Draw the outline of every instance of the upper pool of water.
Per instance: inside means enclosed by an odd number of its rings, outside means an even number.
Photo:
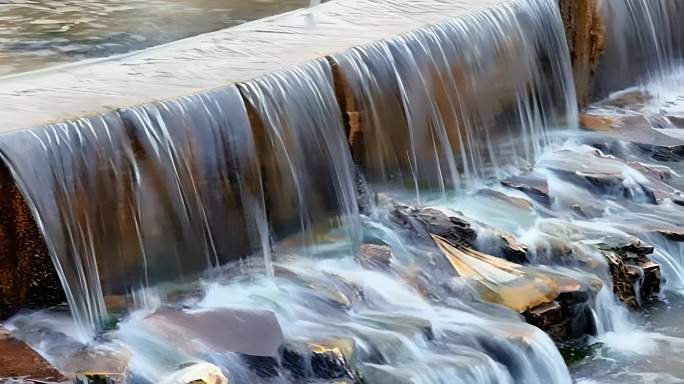
[[[108,56],[133,51],[216,30],[303,7],[309,4],[308,0],[0,0],[0,76],[91,58]]]

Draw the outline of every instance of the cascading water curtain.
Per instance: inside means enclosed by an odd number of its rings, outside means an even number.
[[[334,57],[352,91],[355,111],[347,111],[359,119],[359,126],[351,138],[355,154],[371,184],[400,186],[415,191],[416,199],[422,201],[421,194],[436,193],[442,195],[455,190],[471,187],[486,179],[504,174],[509,170],[532,162],[549,143],[549,131],[559,128],[574,127],[577,120],[576,99],[564,29],[556,4],[550,0],[514,2],[445,22],[391,39],[352,49]]]

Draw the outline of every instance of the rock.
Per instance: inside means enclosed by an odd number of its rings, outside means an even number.
[[[194,312],[188,312],[175,308],[165,307],[159,309],[142,321],[141,326],[150,332],[190,352],[207,352],[197,350],[197,343],[218,353],[231,352],[246,356],[272,358],[278,358],[279,350],[284,341],[283,333],[277,319],[273,313],[268,311],[225,309],[217,309]]]
[[[523,313],[523,315],[528,323],[534,325],[543,330],[547,331],[555,326],[556,326],[564,320],[561,306],[556,300],[548,303],[538,306]]]
[[[607,156],[597,150],[589,152],[579,152],[566,150],[556,152],[543,160],[539,164],[553,171],[567,181],[578,185],[599,196],[615,196],[619,198],[627,198],[659,205],[667,198],[682,199],[682,193],[663,181],[661,169],[634,162],[627,162],[612,156]]]
[[[415,383],[410,376],[405,376],[402,371],[386,365],[364,364],[362,367],[364,382],[375,384],[413,384]]]
[[[434,340],[434,334],[432,324],[429,320],[422,318],[405,315],[381,314],[374,314],[371,316],[366,316],[360,315],[355,318],[360,322],[369,325],[374,328],[384,329],[404,335],[410,338],[423,337],[429,340]]]
[[[527,247],[519,243],[517,239],[510,234],[506,233],[499,233],[499,237],[503,244],[499,246],[501,252],[504,258],[507,260],[522,264],[528,262],[528,251]]]
[[[180,369],[168,377],[162,380],[160,384],[228,384],[228,380],[224,375],[220,368],[212,364],[204,362],[195,362],[183,365]]]
[[[54,367],[25,343],[14,338],[7,332],[0,330],[0,382],[8,380],[21,378],[38,382],[61,382],[65,381],[65,377]]]
[[[360,381],[354,367],[355,352],[356,346],[353,339],[345,338],[335,338],[325,340],[301,342],[289,342],[284,345],[281,351],[282,366],[287,369],[300,381],[314,379],[337,380],[349,380],[355,383]]]
[[[583,128],[595,131],[612,138],[629,143],[631,147],[646,153],[652,158],[659,161],[679,161],[684,159],[684,140],[666,134],[667,130],[653,128],[651,123],[645,115],[616,115],[604,110],[595,110],[582,114],[580,118]]]
[[[635,297],[640,305],[643,303],[656,299],[659,295],[660,291],[661,277],[661,273],[660,266],[654,262],[649,260],[645,260],[632,264],[625,264],[626,271],[635,289]]]
[[[596,335],[597,329],[594,317],[590,305],[592,297],[596,296],[602,285],[601,279],[595,278],[598,282],[595,287],[590,284],[580,282],[572,277],[555,272],[548,272],[559,285],[559,294],[552,304],[547,304],[533,309],[523,314],[527,322],[543,330],[559,343],[565,343],[574,341],[588,335]]]
[[[414,208],[404,205],[396,204],[391,214],[393,220],[412,233],[426,240],[430,239],[432,235],[437,235],[451,242],[459,244],[470,245],[474,244],[477,234],[470,221],[460,213],[433,208]]]
[[[523,198],[516,197],[491,189],[481,189],[477,191],[477,195],[502,201],[510,205],[522,210],[529,211],[533,210],[533,206],[531,202]]]
[[[670,116],[665,116],[665,117],[670,123],[674,128],[678,128],[680,129],[684,128],[684,117],[680,116],[668,115]]]
[[[450,243],[446,239],[434,236],[434,240],[447,258],[457,274],[479,292],[484,301],[505,306],[521,313],[553,301],[560,293],[558,283],[552,278],[541,272],[488,255],[460,246]]]
[[[596,244],[597,248],[606,251],[612,251],[617,253],[624,258],[637,258],[652,254],[655,248],[652,246],[635,237],[632,236],[627,238],[607,237],[603,237],[602,242]]]
[[[532,172],[526,173],[526,174],[510,177],[502,181],[501,184],[507,187],[521,191],[537,202],[547,207],[551,206],[551,198],[549,192],[548,184],[546,178],[542,175]]]
[[[86,348],[69,357],[63,365],[63,371],[74,374],[77,383],[82,384],[123,384],[127,383],[128,373],[128,364],[131,357],[132,356],[130,352],[120,347],[99,346]]]
[[[282,265],[274,265],[274,274],[278,277],[287,279],[297,284],[308,287],[314,296],[332,306],[342,310],[347,310],[351,308],[353,300],[362,295],[357,288],[336,275],[327,274],[328,279],[323,280],[318,277],[307,276],[305,272],[299,273]]]
[[[598,131],[603,132],[612,130],[617,129],[623,125],[622,121],[619,117],[615,116],[611,116],[595,114],[585,112],[580,114],[580,126],[583,128],[594,131]]]
[[[409,234],[425,240],[431,240],[431,235],[435,235],[443,238],[452,243],[494,254],[499,255],[510,261],[521,263],[527,262],[527,249],[516,241],[515,236],[471,219],[458,212],[451,211],[447,209],[429,208],[415,208],[395,203],[395,208],[392,212],[393,220],[408,230]]]
[[[360,248],[358,259],[360,263],[364,268],[371,269],[385,270],[390,267],[392,260],[392,255],[391,248],[386,245],[364,244]]]
[[[614,252],[604,252],[604,256],[608,262],[613,283],[613,290],[616,297],[617,298],[624,303],[632,307],[638,307],[639,303],[633,282],[624,263],[620,256]]]
[[[620,92],[616,92],[608,98],[599,103],[604,106],[609,106],[626,109],[639,109],[648,103],[654,96],[644,89],[631,88]]]

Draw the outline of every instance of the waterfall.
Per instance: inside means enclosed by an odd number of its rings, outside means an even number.
[[[684,58],[684,35],[679,27],[684,14],[684,4],[677,0],[601,0],[601,16],[606,27],[605,36],[605,50],[595,77],[595,91],[599,96],[631,86],[656,81],[669,74],[675,65]]]
[[[139,297],[138,302],[156,302],[144,294],[164,283],[186,282],[191,287],[173,297],[165,297],[160,287],[158,301],[197,315],[237,309],[273,313],[289,342],[344,337],[358,346],[360,367],[373,383],[394,383],[400,378],[412,383],[571,383],[568,370],[550,338],[509,308],[486,304],[454,276],[435,247],[411,239],[387,218],[391,215],[380,203],[361,214],[358,207],[356,161],[373,192],[407,190],[418,203],[463,191],[532,164],[552,144],[554,132],[575,127],[578,113],[563,25],[554,0],[514,0],[487,7],[386,40],[375,42],[210,92],[123,109],[107,114],[4,135],[0,141],[2,154],[32,208],[62,280],[74,318],[92,337],[107,319],[106,296],[123,294]],[[205,339],[187,344],[159,332],[160,325],[183,328],[181,324],[155,324],[155,308],[128,308],[132,312],[111,335],[133,352],[132,369],[148,382],[160,382],[164,374],[192,359],[209,360],[230,374],[232,383],[283,382],[291,379],[282,367],[252,370],[254,362],[224,351],[209,341],[223,330],[203,329]],[[357,260],[360,242],[391,244],[397,262],[388,273],[364,269]],[[416,10],[411,17],[430,19]]]
[[[82,119],[28,131],[21,131],[4,135],[1,142],[3,156],[32,207],[64,286],[74,318],[86,328],[94,329],[102,323],[106,315],[103,294],[122,294],[165,281],[192,277],[205,270],[259,252],[268,260],[269,249],[260,172],[257,163],[254,141],[244,106],[236,87],[206,94],[124,110],[98,117]],[[38,162],[52,166],[34,167]]]
[[[336,55],[335,59],[352,94],[348,113],[352,122],[351,142],[356,156],[371,184],[413,187],[419,201],[421,191],[441,193],[469,187],[488,178],[502,175],[505,171],[531,163],[549,143],[550,130],[574,126],[577,115],[574,88],[562,21],[553,2],[536,0],[516,2],[442,23],[388,40],[364,46]]]
[[[259,149],[269,219],[273,227],[273,233],[277,240],[296,233],[299,237],[294,245],[291,240],[288,244],[310,249],[317,241],[316,236],[335,228],[341,233],[335,239],[336,243],[345,242],[351,246],[350,252],[360,243],[360,225],[352,161],[344,135],[344,129],[333,86],[332,70],[324,58],[290,70],[271,74],[240,85],[246,99],[255,109],[255,128]]]

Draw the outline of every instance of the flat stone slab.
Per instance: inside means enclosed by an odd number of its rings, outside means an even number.
[[[60,382],[65,380],[64,376],[52,366],[41,356],[25,343],[12,337],[10,334],[0,330],[0,383],[6,379],[21,378],[38,380],[46,382]]]
[[[311,60],[375,41],[388,38],[426,26],[463,16],[489,7],[512,5],[513,0],[455,0],[446,2],[437,0],[337,0],[314,7],[187,39],[131,54],[101,60],[89,61],[15,76],[0,78],[0,132],[24,129],[86,116],[92,116],[116,109],[189,95],[255,78],[262,74],[302,64]]]

